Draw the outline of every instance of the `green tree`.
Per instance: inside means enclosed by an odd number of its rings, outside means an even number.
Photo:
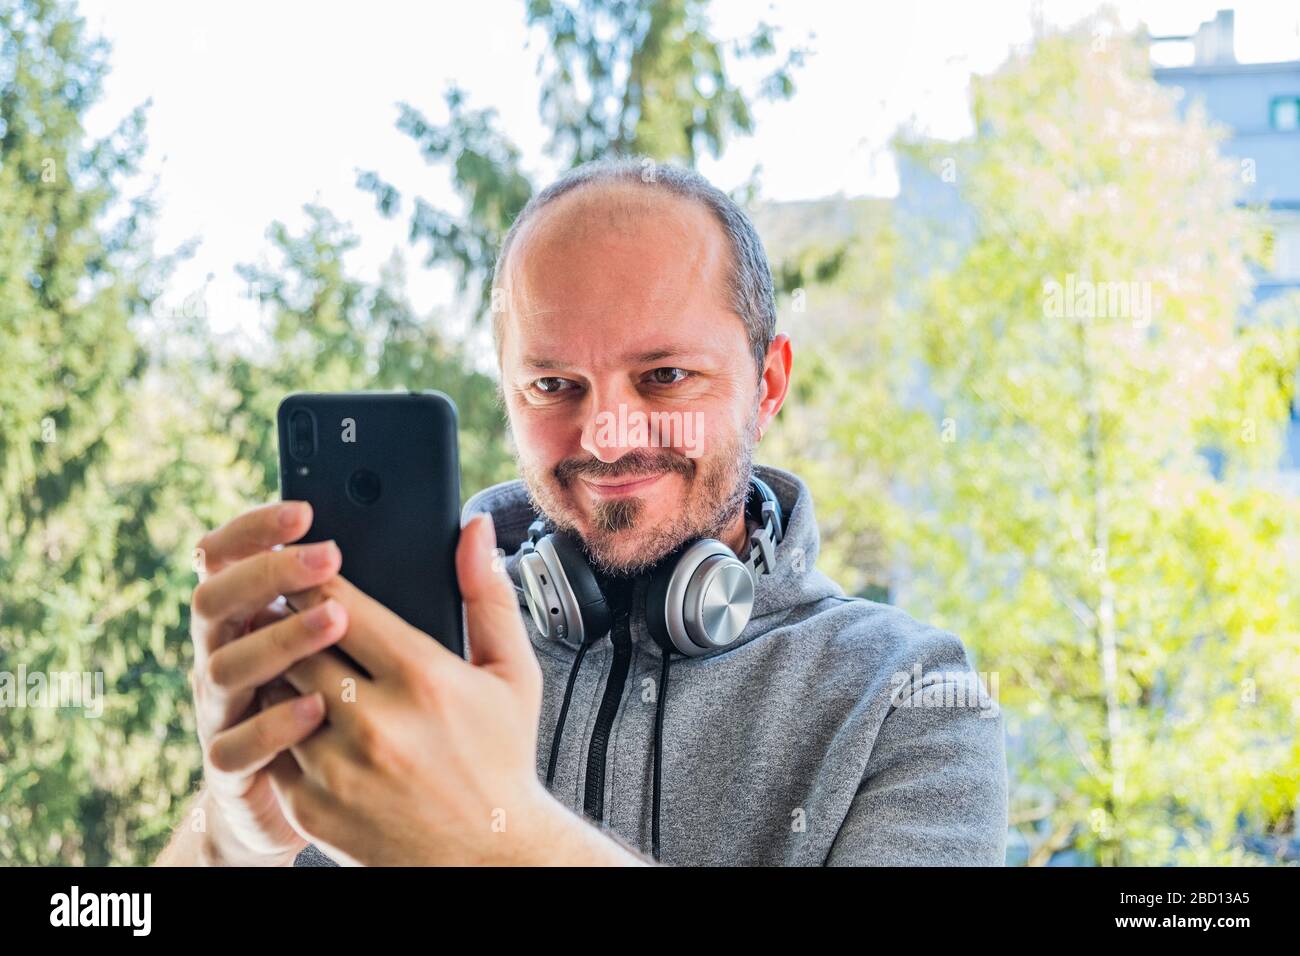
[[[159,406],[148,402],[149,364],[132,322],[144,314],[170,260],[153,256],[145,231],[152,211],[148,197],[128,198],[122,190],[142,151],[143,110],[134,111],[104,140],[88,142],[83,118],[100,93],[107,50],[89,39],[70,6],[50,0],[24,0],[0,4],[0,588],[0,668],[6,675],[0,708],[0,863],[101,863],[135,861],[169,795],[184,784],[174,758],[187,736],[177,704],[188,694],[181,666],[177,610],[190,566],[183,525],[170,511],[185,487],[172,471],[146,467],[167,456],[143,436]],[[73,675],[80,700],[60,675]],[[136,456],[140,447],[153,447],[147,459]]]
[[[598,157],[635,156],[694,165],[701,150],[719,157],[732,137],[752,133],[751,98],[788,98],[794,92],[793,74],[806,52],[795,47],[747,94],[728,75],[723,57],[729,47],[734,57],[767,60],[778,55],[775,28],[760,22],[750,34],[728,43],[711,36],[707,0],[527,0],[527,24],[545,38],[537,66],[541,79],[540,114],[552,131],[547,154],[572,167]],[[462,211],[445,211],[417,197],[410,220],[410,241],[427,248],[425,265],[448,265],[479,320],[490,312],[491,270],[501,239],[535,190],[524,168],[521,151],[496,127],[494,110],[469,108],[463,91],[453,86],[444,94],[450,118],[437,125],[409,104],[400,104],[398,127],[412,138],[428,163],[448,163]],[[375,195],[379,211],[391,216],[401,211],[401,192],[372,170],[360,173],[357,185]]]
[[[143,150],[144,112],[138,109],[103,142],[88,142],[83,122],[108,68],[106,45],[90,40],[72,5],[51,0],[0,0],[0,507],[0,672],[11,676],[0,692],[28,696],[12,676],[89,672],[102,677],[102,714],[67,708],[0,706],[0,862],[120,864],[151,861],[167,838],[201,773],[189,689],[188,603],[194,580],[192,546],[202,533],[277,491],[274,410],[285,393],[298,389],[439,388],[452,396],[460,409],[463,482],[467,493],[512,474],[495,381],[473,369],[462,343],[443,333],[439,315],[418,316],[404,297],[401,267],[394,262],[377,283],[361,282],[344,265],[357,239],[325,210],[310,206],[303,233],[274,224],[275,267],[240,269],[266,318],[232,345],[208,329],[201,292],[177,308],[162,308],[159,297],[176,256],[156,256],[146,231],[153,209],[148,195],[133,199],[123,192]],[[641,23],[633,53],[645,92],[627,98],[646,114],[585,142],[621,137],[627,149],[667,157],[679,149],[720,151],[726,138],[751,124],[737,93],[722,81],[720,47],[680,29],[702,24],[703,3],[588,4],[573,11],[579,33],[556,39],[568,56],[590,42],[583,32],[600,15]],[[472,111],[451,91],[452,122],[436,130],[410,109],[401,121],[432,161],[451,160],[467,212],[453,217],[417,200],[411,236],[430,244],[429,264],[455,265],[464,293],[482,285],[500,234],[533,192],[513,146],[495,128],[491,111]],[[574,76],[557,66],[546,109],[557,108]],[[399,211],[396,190],[362,177],[387,212]],[[697,86],[689,110],[675,110],[665,97],[688,94],[674,76]],[[747,51],[765,56],[770,30],[748,40]],[[561,8],[529,8],[538,24]]]
[[[510,476],[513,461],[504,439],[503,420],[494,379],[476,370],[464,347],[439,331],[438,318],[416,316],[403,294],[404,278],[398,261],[389,262],[378,283],[369,284],[348,275],[343,259],[359,242],[350,229],[322,207],[307,206],[308,225],[300,236],[276,222],[269,232],[280,261],[270,268],[242,266],[238,269],[267,318],[262,328],[250,330],[252,347],[216,350],[210,370],[213,380],[226,382],[226,398],[213,404],[214,428],[220,427],[236,440],[233,452],[239,460],[258,463],[261,473],[253,494],[274,495],[278,486],[278,459],[274,423],[277,404],[290,392],[378,389],[438,389],[450,395],[459,411],[462,479],[466,494]]]
[[[1180,120],[1172,95],[1152,80],[1144,48],[1101,20],[1045,37],[974,86],[975,137],[962,143],[899,141],[909,161],[952,170],[974,232],[899,310],[903,319],[889,339],[888,381],[865,389],[852,359],[842,361],[825,407],[836,409],[821,452],[845,461],[870,461],[901,604],[966,639],[982,668],[1000,673],[1000,698],[1009,715],[1013,823],[1029,844],[1032,863],[1066,850],[1103,864],[1236,863],[1264,860],[1249,838],[1292,828],[1300,773],[1293,685],[1300,672],[1296,563],[1300,501],[1269,486],[1294,388],[1300,308],[1295,300],[1249,312],[1249,269],[1260,225],[1240,206],[1237,169],[1217,156],[1219,135],[1195,108]],[[1211,446],[1225,457],[1218,477],[1202,452]]]

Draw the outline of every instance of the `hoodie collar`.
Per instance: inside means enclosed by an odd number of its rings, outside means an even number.
[[[810,492],[802,480],[792,472],[769,465],[754,465],[754,473],[772,488],[781,505],[785,528],[782,540],[776,547],[776,566],[771,574],[760,575],[756,580],[755,601],[750,623],[737,640],[727,647],[701,656],[708,657],[729,651],[764,633],[775,625],[765,619],[831,596],[843,596],[843,590],[816,568],[819,546],[819,532]],[[491,513],[496,531],[498,547],[507,555],[506,570],[518,589],[520,606],[527,607],[522,594],[518,563],[529,525],[539,516],[520,478],[486,488],[471,497],[462,508],[462,525],[483,510]],[[531,618],[524,614],[529,630],[533,630]]]

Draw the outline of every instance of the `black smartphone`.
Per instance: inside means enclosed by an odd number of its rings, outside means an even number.
[[[456,406],[448,396],[436,391],[413,392],[294,393],[282,401],[277,412],[281,498],[306,501],[313,507],[313,524],[302,542],[335,540],[342,554],[341,574],[355,586],[463,658],[462,604],[456,577],[454,557],[460,529],[460,476]]]

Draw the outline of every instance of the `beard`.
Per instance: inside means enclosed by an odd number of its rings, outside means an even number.
[[[612,577],[638,575],[689,542],[702,538],[723,537],[748,496],[758,407],[756,403],[746,428],[709,456],[691,459],[667,449],[634,448],[612,463],[588,457],[565,459],[549,470],[527,465],[515,450],[516,461],[534,509],[547,517],[553,526],[580,539],[590,564],[599,572]],[[633,495],[596,502],[589,515],[589,529],[585,534],[577,527],[581,514],[571,503],[571,490],[578,478],[604,480],[652,475],[661,472],[680,474],[687,487],[668,520],[646,527],[656,516],[647,513],[646,500]]]

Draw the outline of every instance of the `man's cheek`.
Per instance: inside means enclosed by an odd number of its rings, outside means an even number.
[[[658,436],[662,445],[670,447],[673,453],[690,460],[697,464],[709,454],[715,432],[714,419],[704,408],[687,406],[673,411],[661,425]]]
[[[525,414],[512,426],[518,455],[530,464],[534,470],[552,474],[555,466],[564,459],[580,453],[580,432],[572,431],[566,427],[562,429],[556,422],[535,420]]]

